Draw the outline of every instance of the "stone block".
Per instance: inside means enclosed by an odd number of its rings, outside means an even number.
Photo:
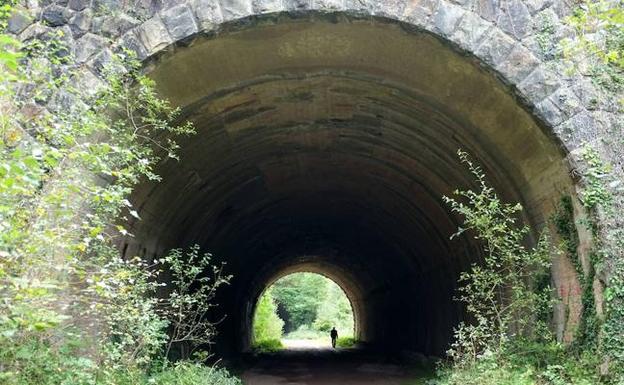
[[[29,26],[33,23],[33,19],[25,9],[18,8],[13,11],[7,22],[7,31],[15,35],[19,34],[25,30]]]
[[[407,4],[407,0],[384,0],[386,1],[381,1],[374,4],[373,11],[375,15],[386,17],[393,19],[400,20],[404,14],[404,11]]]
[[[500,5],[498,0],[476,0],[475,8],[477,13],[483,18],[489,21],[494,22],[496,19],[497,13]]]
[[[277,12],[283,10],[282,4],[282,0],[252,0],[252,4],[253,12],[258,14],[265,13]]]
[[[492,23],[485,20],[473,12],[466,12],[464,16],[461,20],[454,33],[452,34],[451,39],[461,47],[469,51],[473,51],[477,47],[488,30],[489,30],[493,27]]]
[[[538,103],[535,107],[535,111],[538,116],[545,122],[552,127],[557,126],[562,123],[564,119],[564,115],[560,109],[550,99],[546,99]]]
[[[139,20],[127,14],[119,14],[121,15],[112,16],[104,18],[101,25],[101,33],[107,36],[114,37],[120,36],[129,30],[140,24]]]
[[[346,9],[355,11],[360,12],[368,12],[366,11],[372,12],[373,7],[375,6],[374,1],[370,0],[345,0],[345,5]]]
[[[91,1],[89,0],[69,0],[68,5],[70,9],[77,11],[81,11],[85,9],[90,6]]]
[[[524,2],[531,15],[535,15],[535,14],[544,10],[548,8],[553,4],[553,0],[525,0]]]
[[[570,118],[555,128],[555,132],[565,143],[567,148],[571,151],[582,146],[585,143],[593,141],[599,136],[599,124],[591,112],[583,112]]]
[[[63,7],[55,4],[45,8],[41,16],[43,21],[48,25],[54,27],[65,25],[69,20],[69,14],[67,10]]]
[[[140,25],[136,30],[137,36],[140,40],[145,48],[148,56],[153,54],[171,44],[173,41],[160,17],[156,16]]]
[[[445,1],[441,1],[434,15],[434,29],[444,36],[450,36],[455,31],[466,11],[462,7]]]
[[[100,36],[91,33],[87,33],[79,39],[76,42],[75,56],[78,63],[83,63],[87,61],[95,54],[99,52],[107,46],[107,40]]]
[[[515,84],[519,83],[527,77],[539,64],[539,60],[526,48],[520,44],[516,43],[508,56],[497,65],[496,65],[495,69],[503,75],[511,84]]]
[[[89,8],[85,10],[80,12],[76,12],[70,20],[69,25],[75,38],[77,38],[83,35],[90,30],[92,21],[92,12]]]
[[[99,74],[103,74],[106,69],[111,70],[109,69],[115,68],[120,64],[113,61],[114,55],[110,49],[103,49],[93,57],[90,63],[91,68]]]
[[[178,40],[186,38],[198,32],[198,27],[191,9],[186,5],[179,5],[162,11],[160,16],[169,33],[174,40]]]
[[[312,9],[312,0],[283,0],[283,5],[286,10],[293,11],[299,11]]]
[[[251,0],[219,0],[219,4],[224,21],[234,20],[240,18],[246,17],[253,14]],[[284,0],[286,4],[289,1]]]
[[[433,15],[439,6],[440,0],[423,0],[421,1],[415,2],[407,4],[404,10],[404,17],[405,21],[412,24],[420,27],[426,29],[432,28],[431,24],[432,24]]]
[[[503,30],[519,40],[526,36],[530,29],[529,27],[531,23],[531,16],[527,7],[522,0],[511,0],[506,6],[501,8],[496,20],[496,24]]]
[[[121,37],[119,45],[136,53],[138,59],[141,60],[145,59],[148,55],[147,49],[145,47],[142,42],[137,36],[134,30],[133,31],[129,31]]]
[[[199,29],[204,30],[212,30],[222,22],[223,18],[219,4],[213,0],[191,0],[189,4],[194,13],[199,25]]]
[[[540,65],[519,84],[518,83],[518,88],[530,102],[537,104],[542,100],[549,96],[558,89],[561,85],[556,74],[544,67],[544,65]]]
[[[503,62],[511,52],[516,42],[510,37],[497,28],[494,28],[480,43],[475,52],[476,56],[488,64],[495,68]]]
[[[564,118],[567,119],[582,112],[583,111],[582,102],[576,95],[572,89],[568,87],[560,87],[546,99],[549,100],[561,111]]]
[[[74,77],[73,82],[76,88],[83,94],[89,96],[94,96],[101,90],[102,90],[105,84],[101,79],[90,70],[86,68],[82,68]]]
[[[313,9],[325,11],[333,11],[342,10],[346,9],[346,0],[313,0],[312,5]]]

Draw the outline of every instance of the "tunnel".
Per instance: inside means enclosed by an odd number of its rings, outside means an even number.
[[[435,35],[382,17],[306,13],[254,17],[222,26],[218,33],[199,34],[180,42],[148,62],[145,70],[156,82],[159,93],[181,108],[181,119],[193,121],[198,134],[180,140],[179,161],[166,159],[157,166],[162,182],[142,182],[130,198],[142,219],[131,224],[132,237],[124,242],[123,254],[154,258],[172,248],[197,244],[226,263],[226,272],[233,275],[230,285],[219,292],[217,312],[226,317],[218,326],[217,352],[237,355],[250,349],[252,309],[263,290],[279,277],[291,272],[306,271],[327,275],[345,290],[354,308],[356,338],[371,346],[442,356],[452,340],[453,329],[467,314],[456,300],[459,274],[482,259],[483,247],[468,233],[450,240],[463,219],[452,213],[441,197],[476,185],[473,178],[455,154],[460,148],[483,167],[489,181],[504,201],[523,204],[523,220],[532,228],[533,241],[562,196],[573,190],[563,150],[546,125],[536,118],[518,92],[472,54]]]

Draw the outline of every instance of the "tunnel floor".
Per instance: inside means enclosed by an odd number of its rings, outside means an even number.
[[[370,384],[383,385],[420,385],[433,376],[433,370],[422,368],[389,355],[371,350],[351,348],[334,350],[330,348],[318,347],[311,348],[292,348],[273,353],[263,354],[248,358],[247,363],[242,372],[241,377],[245,385],[277,385],[281,384],[332,385]]]

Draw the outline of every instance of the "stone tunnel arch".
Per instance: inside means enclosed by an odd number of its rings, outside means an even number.
[[[53,28],[62,29],[71,50],[83,65],[75,84],[96,91],[102,68],[121,45],[135,51],[161,87],[162,94],[184,109],[184,117],[199,123],[200,135],[184,143],[182,163],[164,162],[159,168],[166,182],[159,186],[143,184],[132,197],[145,220],[133,225],[137,237],[121,245],[126,255],[155,256],[172,247],[198,242],[228,260],[237,280],[223,296],[224,310],[232,317],[221,337],[235,353],[245,347],[240,338],[252,274],[282,255],[308,255],[341,256],[362,280],[367,273],[378,278],[368,290],[386,303],[390,312],[407,298],[414,305],[401,326],[412,325],[405,347],[437,354],[445,348],[451,327],[463,314],[451,300],[457,274],[479,258],[480,247],[466,237],[453,244],[447,241],[458,222],[439,201],[439,195],[470,184],[453,155],[457,147],[470,151],[483,165],[505,199],[521,201],[527,209],[525,219],[536,229],[543,225],[560,194],[574,195],[579,183],[567,174],[582,142],[595,139],[597,145],[617,116],[594,104],[596,91],[583,80],[568,78],[540,52],[531,22],[543,16],[553,18],[557,35],[565,35],[565,27],[557,21],[571,11],[564,2],[472,1],[232,0],[142,1],[132,9],[123,8],[124,2],[110,2],[119,12],[107,15],[80,1],[28,5],[45,23],[15,23],[9,28],[24,40]],[[568,309],[560,309],[560,328],[569,334],[579,310],[577,290],[565,290]],[[571,262],[561,257],[552,273],[555,285],[579,285]],[[378,334],[387,338],[396,324],[381,325]],[[396,297],[398,286],[408,295]]]
[[[518,82],[513,87],[481,59],[467,54],[444,38],[390,19],[310,12],[255,17],[223,25],[217,35],[193,35],[150,59],[147,69],[163,95],[182,108],[184,118],[195,122],[199,134],[181,142],[181,162],[164,161],[158,168],[164,182],[139,186],[132,199],[143,220],[136,223],[126,253],[160,254],[167,249],[197,243],[227,260],[234,284],[218,298],[229,321],[221,324],[217,346],[223,354],[242,352],[249,347],[250,305],[257,294],[249,291],[259,271],[274,269],[294,256],[324,255],[349,272],[361,288],[361,339],[391,349],[411,349],[440,356],[447,348],[454,327],[463,317],[463,309],[453,301],[458,274],[480,258],[480,246],[466,236],[452,243],[448,239],[460,223],[441,202],[441,196],[472,183],[454,154],[459,147],[469,152],[484,166],[492,183],[506,200],[521,202],[526,208],[525,219],[536,231],[543,226],[562,194],[574,194],[563,144],[541,119],[535,117],[520,89],[529,91],[525,96],[544,98],[549,91],[540,66],[511,58],[498,64],[514,72]],[[482,42],[478,48],[490,58],[501,54],[499,45],[485,49]]]

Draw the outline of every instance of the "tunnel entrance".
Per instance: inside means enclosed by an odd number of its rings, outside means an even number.
[[[147,67],[163,95],[182,109],[182,118],[194,121],[198,134],[181,142],[180,161],[166,160],[158,168],[162,183],[142,183],[131,198],[142,219],[133,225],[133,238],[123,245],[126,255],[157,256],[171,248],[197,244],[227,262],[227,272],[235,276],[217,300],[227,320],[220,323],[217,350],[222,354],[237,354],[250,350],[254,303],[269,282],[298,269],[326,274],[345,290],[354,308],[356,339],[390,349],[407,349],[442,356],[449,345],[454,327],[466,314],[454,299],[458,274],[481,259],[481,247],[467,234],[450,241],[460,222],[440,198],[473,183],[455,155],[461,147],[483,166],[490,182],[504,200],[519,202],[525,207],[525,219],[537,234],[563,194],[574,193],[564,155],[557,141],[516,95],[516,91],[472,55],[427,32],[382,18],[306,13],[255,18],[223,27],[219,34],[195,36],[151,61]]]
[[[331,331],[335,329],[338,337],[337,348],[355,346],[354,331],[355,324],[353,307],[344,289],[325,275],[303,271],[284,275],[268,285],[256,301],[253,320],[253,341],[254,349],[258,351],[285,349],[327,349],[332,347],[330,335]]]

